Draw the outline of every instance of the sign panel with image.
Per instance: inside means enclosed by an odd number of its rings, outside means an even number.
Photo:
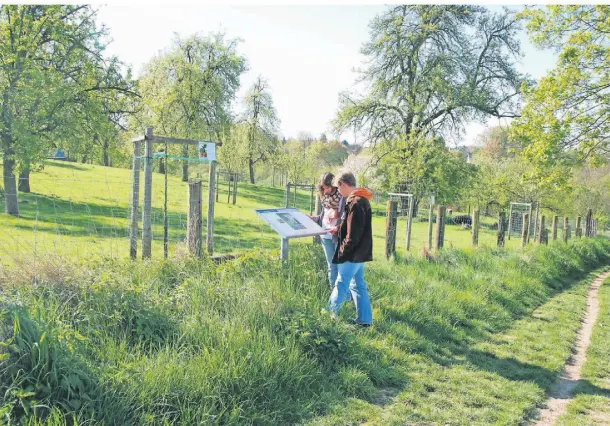
[[[216,144],[211,142],[199,142],[198,147],[198,158],[202,161],[206,160],[211,162],[216,160],[216,151],[215,153]]]
[[[255,210],[258,216],[268,224],[283,238],[295,238],[327,234],[327,230],[321,227],[307,216],[306,214],[301,212],[294,208],[281,208],[279,209],[267,209]]]

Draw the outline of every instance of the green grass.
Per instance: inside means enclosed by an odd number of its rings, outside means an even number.
[[[257,253],[217,266],[206,260],[173,259],[169,261],[132,262],[118,259],[95,265],[61,281],[33,286],[14,283],[1,289],[0,412],[6,424],[69,424],[73,415],[78,423],[141,425],[241,424],[264,425],[287,424],[522,424],[540,402],[567,358],[585,305],[586,275],[610,260],[610,241],[602,238],[536,246],[520,251],[489,249],[467,250],[447,249],[438,254],[434,263],[406,256],[395,262],[378,261],[368,265],[366,276],[372,296],[375,325],[369,329],[356,329],[347,320],[354,315],[353,306],[346,306],[336,321],[322,311],[329,297],[322,249],[307,243],[294,248],[290,262],[281,266],[275,256]]]
[[[43,170],[31,174],[32,194],[19,194],[21,214],[19,218],[0,215],[0,261],[5,265],[9,265],[46,254],[89,260],[102,258],[118,259],[127,257],[129,252],[129,202],[131,191],[131,175],[130,170],[82,164],[47,161]],[[255,215],[254,209],[284,206],[284,189],[239,183],[237,205],[227,204],[227,184],[221,181],[218,202],[215,209],[215,253],[275,251],[279,250],[279,237]],[[187,185],[175,176],[169,176],[168,197],[170,256],[183,251],[186,232]],[[154,172],[153,177],[153,257],[161,258],[163,251],[163,208],[164,188],[163,175]],[[385,204],[373,204],[375,215],[373,219],[374,257],[380,260],[384,255],[385,227]],[[462,248],[471,246],[471,232],[458,226],[447,225],[445,237],[445,248]],[[418,252],[427,242],[427,223],[415,219],[412,231],[412,252]],[[479,239],[481,246],[495,247],[496,234],[490,227],[494,218],[483,218]],[[405,218],[398,218],[398,253],[405,253]],[[299,190],[296,204],[299,209],[309,212],[310,194]],[[191,168],[192,177],[199,175],[207,179],[207,166],[196,165]],[[516,247],[520,242],[514,239],[507,241],[507,246]],[[312,240],[306,238],[294,240],[293,246]],[[4,200],[0,198],[0,211],[4,211]],[[143,194],[140,190],[140,210]],[[421,211],[422,215],[427,219],[427,212]],[[203,190],[207,195],[207,186]]]
[[[578,425],[605,425],[610,424],[610,279],[605,281],[598,294],[599,308],[598,317],[592,333],[591,343],[586,354],[587,358],[581,374],[581,380],[576,388],[574,397],[567,407],[567,413],[558,419],[557,425],[567,426]]]

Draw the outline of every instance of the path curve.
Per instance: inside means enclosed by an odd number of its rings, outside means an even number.
[[[602,274],[595,278],[590,285],[588,292],[587,303],[587,307],[580,330],[578,332],[575,346],[573,347],[572,354],[562,371],[560,375],[554,383],[549,393],[549,398],[546,403],[546,408],[540,411],[535,426],[552,426],[561,415],[565,413],[567,405],[570,401],[573,395],[574,390],[578,383],[581,377],[581,370],[586,360],[586,351],[590,344],[592,330],[598,316],[599,306],[597,295],[602,284],[610,275],[610,271]]]

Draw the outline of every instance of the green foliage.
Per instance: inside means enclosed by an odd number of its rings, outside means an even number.
[[[86,152],[97,144],[103,145],[106,153],[109,145],[117,140],[116,126],[125,110],[126,99],[134,95],[129,75],[124,79],[120,62],[115,58],[105,58],[103,54],[106,43],[106,30],[97,28],[95,21],[96,12],[88,6],[34,5],[5,5],[0,8],[0,55],[3,59],[0,65],[0,107],[3,118],[0,123],[0,147],[4,160],[4,185],[7,190],[6,212],[14,215],[19,212],[14,173],[20,171],[27,180],[29,169],[46,156],[49,149],[58,146],[78,152]]]
[[[247,70],[246,59],[237,52],[238,39],[227,39],[223,33],[215,33],[205,37],[196,34],[183,38],[176,35],[170,47],[165,50],[146,64],[139,82],[139,87],[142,97],[141,112],[131,125],[140,132],[142,127],[152,126],[157,134],[181,138],[219,141],[229,135],[232,122],[231,103],[234,99],[240,83],[240,76]],[[171,147],[169,151],[184,156],[188,156],[188,145]]]
[[[390,190],[394,190],[398,187],[403,192],[413,193],[418,200],[428,194],[435,194],[436,199],[439,204],[456,202],[460,200],[470,181],[474,176],[475,168],[467,163],[460,152],[453,152],[448,149],[441,138],[422,140],[416,150],[412,150],[410,155],[403,157],[396,155],[386,155],[389,153],[408,150],[409,143],[400,141],[387,142],[379,144],[376,148],[377,156],[381,158],[378,172],[384,180],[384,187]]]
[[[538,168],[565,167],[576,163],[587,162],[598,164],[607,162],[606,154],[608,150],[610,92],[608,86],[610,75],[607,64],[610,53],[608,45],[608,27],[610,20],[610,9],[606,6],[582,5],[557,5],[526,9],[521,15],[529,21],[527,27],[533,42],[539,47],[555,48],[559,53],[558,63],[536,86],[524,87],[526,102],[521,115],[514,125],[514,137],[525,145],[524,153]]]
[[[0,388],[3,394],[1,402],[4,420],[17,420],[21,418],[45,418],[54,409],[66,413],[75,412],[81,418],[90,417],[94,411],[99,390],[96,380],[75,352],[85,337],[52,318],[45,318],[47,312],[39,305],[31,315],[24,307],[4,305],[0,317],[3,329],[6,334],[10,326],[14,331],[0,342],[0,375],[3,384]]]
[[[446,5],[403,5],[391,7],[372,21],[370,41],[364,45],[363,52],[370,60],[368,68],[363,72],[362,79],[367,85],[365,95],[346,93],[340,94],[340,109],[333,123],[338,132],[352,127],[364,132],[368,141],[375,145],[383,145],[375,155],[388,166],[382,172],[389,179],[407,178],[402,183],[409,187],[415,185],[411,180],[411,168],[419,169],[414,175],[430,174],[429,169],[438,169],[426,159],[435,137],[460,131],[466,122],[488,116],[505,117],[516,117],[518,106],[516,100],[524,77],[516,71],[513,56],[520,52],[517,36],[519,25],[512,13],[492,14],[486,9],[476,6]],[[457,166],[448,155],[438,161]],[[439,182],[434,190],[443,192],[443,185]],[[418,187],[411,192],[422,193]],[[416,185],[425,185],[424,180]]]

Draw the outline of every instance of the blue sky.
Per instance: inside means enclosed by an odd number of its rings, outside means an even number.
[[[240,99],[259,74],[269,80],[275,105],[281,122],[281,133],[287,137],[296,136],[299,131],[307,131],[317,136],[323,132],[333,136],[328,125],[337,110],[339,92],[352,87],[356,76],[352,69],[361,66],[364,58],[359,52],[362,45],[368,38],[368,24],[374,16],[386,8],[382,5],[269,6],[159,5],[114,4],[100,7],[99,18],[109,29],[113,41],[107,50],[132,66],[137,76],[145,63],[161,50],[169,45],[174,33],[184,36],[197,32],[204,34],[221,30],[231,38],[242,38],[238,50],[248,58],[249,71],[241,78]],[[540,78],[556,62],[552,52],[536,50],[529,42],[525,33],[520,37],[525,55],[518,67],[536,78]],[[472,123],[467,126],[465,135],[453,141],[460,144],[471,144],[486,124]],[[339,136],[353,142],[354,137],[351,132]],[[498,125],[498,120],[490,120],[486,125]],[[491,6],[491,10],[500,10],[500,6]],[[239,102],[235,106],[239,111]]]

